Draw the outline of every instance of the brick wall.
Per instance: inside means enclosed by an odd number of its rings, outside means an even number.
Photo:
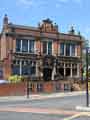
[[[70,83],[68,82],[52,81],[48,82],[33,82],[29,84],[32,84],[32,89],[29,85],[29,92],[35,94],[42,92],[43,94],[43,92],[46,93],[57,92],[61,92],[65,90],[68,91],[70,91]],[[14,96],[17,95],[15,96],[26,95],[27,93],[27,84],[24,82],[20,83],[14,84],[4,84],[0,85],[0,96]],[[68,85],[68,89],[67,87]]]
[[[0,85],[0,96],[10,96],[21,95],[25,95],[26,89],[25,88],[26,86],[24,82],[16,84],[4,84]]]

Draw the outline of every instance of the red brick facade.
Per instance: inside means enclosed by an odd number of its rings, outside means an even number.
[[[80,67],[82,63],[82,57],[81,55],[82,51],[82,47],[83,37],[82,39],[81,35],[76,35],[74,32],[73,27],[70,32],[66,34],[62,33],[59,32],[58,27],[57,25],[52,23],[52,21],[48,19],[44,20],[43,19],[43,23],[38,25],[38,27],[33,27],[18,25],[13,24],[8,22],[8,17],[5,15],[3,22],[3,27],[0,39],[0,54],[1,64],[3,72],[3,76],[2,79],[7,79],[12,75],[12,71],[13,61],[18,60],[34,60],[38,66],[36,69],[36,78],[35,80],[39,81],[44,79],[41,79],[43,75],[44,67],[46,70],[47,66],[47,65],[44,65],[44,58],[47,62],[48,60],[48,64],[49,69],[52,69],[50,75],[51,73],[51,80],[53,77],[54,63],[55,65],[54,61],[56,60],[58,61],[57,65],[56,72],[59,71],[60,75],[61,75],[66,78],[69,78],[66,76],[70,76],[70,79],[73,78],[73,74],[75,74],[76,74],[74,69],[73,64],[77,63],[77,73],[76,78],[78,78],[78,80],[81,76],[80,69]],[[34,39],[35,44],[34,50],[34,54],[19,52],[16,51],[16,41],[17,39],[22,40],[29,40],[28,43],[29,46],[30,39]],[[73,56],[72,57],[70,52],[70,56],[65,56],[67,51],[64,50],[65,54],[62,56],[60,55],[61,51],[60,50],[62,49],[60,45],[60,44],[64,43],[64,49],[66,49],[67,45],[65,44],[70,43],[70,49],[72,51],[71,49],[73,49],[71,45],[74,44],[75,44],[75,49],[74,49],[75,55]],[[50,55],[44,55],[44,51],[43,42],[44,41],[48,42],[50,40],[52,43],[52,54]],[[51,84],[50,86],[46,84],[44,87],[47,92],[50,91],[52,91]],[[60,64],[62,64],[63,62],[64,68],[62,69],[60,68]],[[70,62],[70,67],[68,70],[67,64],[69,65]],[[21,74],[23,70],[19,71],[21,72],[20,75],[23,75]],[[51,62],[53,62],[52,65],[51,64],[50,66]],[[50,50],[49,47],[48,50]],[[61,79],[60,77],[59,80]],[[20,44],[22,44],[21,42]],[[66,73],[65,71],[66,69]],[[74,73],[73,72],[74,70]]]

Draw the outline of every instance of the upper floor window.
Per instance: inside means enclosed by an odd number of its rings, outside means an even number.
[[[16,43],[16,52],[20,52],[21,48],[21,40],[18,40],[17,38]]]
[[[34,53],[34,51],[35,41],[33,40],[21,39],[23,40],[17,39],[16,42],[16,52],[25,52]]]
[[[28,40],[22,40],[22,52],[28,52]]]
[[[52,42],[50,41],[46,42],[48,41],[44,41],[43,44],[43,54],[52,55]]]
[[[71,43],[60,43],[60,55],[69,56],[75,56],[75,51],[76,45]]]

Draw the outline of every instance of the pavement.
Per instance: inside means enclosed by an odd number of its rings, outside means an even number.
[[[51,93],[47,94],[49,93],[35,94],[30,94],[28,97],[27,95],[23,96],[1,96],[0,98],[0,102],[3,101],[3,102],[6,101],[17,101],[21,100],[19,101],[24,100],[36,100],[43,99],[54,98],[58,98],[68,96],[72,96],[81,95],[85,94],[85,91],[81,92],[83,91],[80,91],[76,92],[69,92],[55,93]]]

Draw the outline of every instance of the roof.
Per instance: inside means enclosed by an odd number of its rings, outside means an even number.
[[[10,23],[9,22],[8,27],[15,28],[22,29],[35,30],[40,30],[36,27],[29,26],[19,25]]]

